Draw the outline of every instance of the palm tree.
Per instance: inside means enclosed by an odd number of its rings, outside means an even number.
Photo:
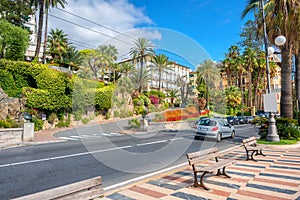
[[[52,29],[48,37],[48,48],[49,48],[48,52],[52,57],[52,59],[61,63],[63,58],[63,53],[64,55],[67,51],[68,45],[69,45],[67,37],[67,33],[66,35],[62,30],[57,30],[59,29],[54,30]]]
[[[56,7],[59,5],[63,8],[65,7],[63,6],[67,3],[66,0],[30,0],[30,4],[34,6],[35,8],[35,9],[39,11],[38,24],[37,43],[34,57],[37,58],[38,58],[40,50],[42,37],[42,32],[44,21],[44,19],[45,9],[47,14],[46,17],[46,21],[45,34],[45,38],[47,38],[47,34],[48,18],[48,11],[50,8],[51,7]]]
[[[120,64],[118,63],[111,63],[109,67],[112,72],[111,71],[110,80],[112,76],[113,80],[114,85],[115,84],[117,79],[119,79],[121,77],[120,70]]]
[[[104,76],[109,73],[109,67],[117,58],[118,52],[115,46],[111,45],[100,45],[97,50],[97,58],[99,66],[99,67],[101,70],[101,78],[103,82],[104,80]]]
[[[220,72],[218,68],[216,67],[216,63],[210,60],[205,60],[202,64],[198,65],[197,68],[198,75],[204,79],[206,87],[206,97],[207,107],[209,104],[209,89],[215,88],[218,84],[219,86],[220,76]]]
[[[235,112],[235,110],[241,103],[242,98],[241,97],[241,93],[238,87],[234,86],[231,86],[225,89],[226,98],[226,101],[228,108],[232,108]]]
[[[249,47],[248,48],[247,47],[243,53],[243,62],[246,73],[247,71],[248,87],[248,106],[251,107],[252,107],[252,97],[253,93],[252,86],[252,74],[254,67],[256,67],[258,65],[256,57],[257,57],[255,50]]]
[[[299,111],[300,105],[300,51],[298,48],[298,54],[296,54],[295,59],[295,67],[296,65],[295,70],[296,68],[295,75],[295,80],[296,96],[296,100],[298,101],[298,105],[296,107]],[[300,34],[300,33],[298,34],[299,36]]]
[[[257,63],[258,64],[253,66],[253,72],[251,76],[253,77],[254,91],[253,105],[257,108],[261,108],[259,98],[261,94],[260,92],[266,88],[264,78],[266,74],[266,69],[265,56],[265,52],[263,51],[261,51],[257,53],[257,57],[256,59]]]
[[[265,3],[265,7],[266,15],[265,17],[267,26],[270,27],[276,26],[279,27],[282,33],[287,39],[286,43],[281,47],[282,62],[281,63],[281,95],[280,104],[281,115],[284,117],[293,118],[292,93],[291,75],[292,73],[292,55],[296,53],[292,51],[296,49],[295,46],[299,46],[299,29],[300,19],[299,14],[300,1],[288,0],[270,0]],[[263,5],[263,0],[249,0],[247,6],[244,10],[242,14],[242,18],[246,16],[250,11],[253,11]],[[273,42],[273,37],[274,31],[270,31],[268,32],[270,40]],[[262,22],[258,25],[262,26]]]
[[[181,100],[182,105],[185,105],[186,103],[186,102],[188,95],[189,89],[187,81],[187,77],[186,75],[182,76],[178,75],[177,76],[175,80],[175,83],[179,88]]]
[[[232,74],[231,68],[230,59],[231,58],[227,57],[222,61],[224,70],[226,74],[227,80],[227,85],[230,86],[231,84],[231,72]]]
[[[234,72],[236,72],[237,77],[238,75],[238,68],[239,50],[240,50],[238,46],[236,45],[232,45],[228,50],[228,54],[227,52],[226,57],[223,61],[223,67],[225,68],[224,70],[226,73],[228,85],[229,86],[233,84],[238,85],[238,81],[237,83],[235,80],[239,80],[234,77]]]
[[[125,77],[128,77],[130,73],[135,71],[136,70],[134,66],[130,63],[128,62],[123,62],[125,63],[121,63],[120,68],[121,73],[125,75]]]
[[[171,104],[173,105],[174,104],[174,100],[178,95],[177,94],[178,90],[174,89],[170,89],[172,90],[168,91],[168,95],[171,99]]]
[[[72,46],[68,46],[67,49],[67,51],[63,54],[62,58],[62,62],[65,65],[69,66],[72,71],[77,71],[79,68],[83,63],[83,59],[79,52],[76,48]]]
[[[138,80],[139,86],[138,90],[140,94],[142,91],[143,76],[144,72],[143,73],[144,64],[146,57],[149,56],[151,57],[154,53],[153,47],[154,48],[153,44],[146,38],[142,37],[144,38],[138,38],[138,39],[134,41],[135,47],[132,47],[130,50],[130,54],[133,58],[138,60],[138,62],[140,65],[140,77],[139,75],[140,80]]]
[[[151,70],[147,69],[142,71],[142,70],[142,68],[138,68],[135,72],[130,75],[130,78],[132,82],[134,85],[134,90],[139,90],[141,87],[141,91],[142,90],[147,88],[148,84],[152,79],[152,77],[153,75]],[[142,81],[142,82],[139,81],[143,80]],[[142,72],[141,74],[141,70]],[[143,77],[140,77],[141,76]]]
[[[160,55],[156,55],[151,58],[151,62],[152,62],[155,68],[153,69],[158,73],[159,87],[159,92],[161,89],[162,76],[164,73],[168,74],[168,71],[171,70],[170,64],[171,66],[172,62],[169,61],[167,56],[163,54],[158,54]]]

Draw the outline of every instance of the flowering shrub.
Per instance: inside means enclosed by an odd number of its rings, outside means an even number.
[[[196,107],[192,106],[189,107],[184,109],[171,110],[167,111],[164,113],[164,117],[165,121],[177,121],[186,119],[190,118],[194,118],[199,116],[199,112],[198,112]]]
[[[153,95],[150,95],[150,98],[149,98],[152,104],[154,104],[156,107],[159,103],[159,98]]]

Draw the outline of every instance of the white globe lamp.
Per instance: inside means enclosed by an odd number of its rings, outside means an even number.
[[[281,35],[275,38],[275,43],[277,46],[281,46],[285,44],[286,40],[287,39],[283,36]]]
[[[268,56],[273,55],[275,50],[274,49],[273,47],[268,47]]]

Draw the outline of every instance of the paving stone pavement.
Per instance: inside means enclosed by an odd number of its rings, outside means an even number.
[[[112,192],[106,192],[102,200],[153,200],[157,199],[166,200],[178,200],[182,199],[191,200],[200,200],[204,199],[221,200],[231,200],[235,199],[248,200],[266,199],[279,200],[300,200],[300,146],[291,149],[283,148],[267,148],[263,151],[267,156],[256,156],[257,162],[244,160],[246,157],[245,150],[241,147],[224,156],[224,158],[231,158],[236,159],[236,162],[227,167],[227,171],[231,178],[226,178],[218,176],[207,175],[204,182],[211,190],[207,191],[203,189],[193,187],[193,174],[192,170],[188,165],[181,170],[170,174],[165,174],[158,178],[138,183],[129,187]]]

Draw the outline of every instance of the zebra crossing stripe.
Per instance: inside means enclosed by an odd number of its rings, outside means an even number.
[[[60,139],[67,140],[73,140],[78,141],[78,139],[66,137],[59,137]]]
[[[121,136],[124,134],[116,133],[100,133],[102,134],[97,134],[85,135],[75,136],[63,137],[59,137],[60,139],[67,140],[72,140],[77,141],[81,139],[87,139],[98,138],[102,138],[104,136],[110,137],[113,136]]]

